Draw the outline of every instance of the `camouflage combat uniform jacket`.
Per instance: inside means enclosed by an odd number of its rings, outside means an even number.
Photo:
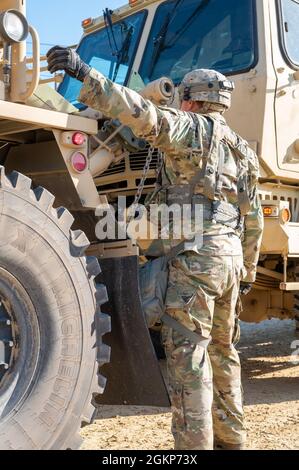
[[[157,147],[165,153],[165,172],[171,186],[179,186],[188,184],[199,170],[210,149],[213,132],[213,121],[219,123],[220,134],[226,134],[230,131],[220,113],[212,113],[208,116],[197,114],[194,120],[194,114],[170,108],[158,107],[135,92],[112,82],[100,73],[93,69],[86,78],[79,99],[83,103],[95,109],[101,110],[105,116],[120,120],[122,124],[128,125],[136,135],[147,140],[152,147]],[[258,160],[256,155],[241,138],[233,134],[231,139],[238,141],[234,144],[243,149],[244,159],[248,175],[248,183],[250,202],[250,206],[244,220],[244,230],[236,229],[211,221],[204,221],[204,235],[209,241],[200,248],[201,253],[209,255],[232,255],[240,256],[243,252],[244,263],[243,282],[254,282],[255,278],[263,227],[263,217],[256,187],[258,175]],[[220,152],[223,156],[223,161],[220,180],[215,179],[216,189],[213,199],[228,202],[238,208],[238,186],[240,155],[239,157],[231,146],[221,135],[216,137],[220,142]],[[200,182],[195,189],[196,194],[202,194],[202,185]],[[195,245],[192,250],[198,251]]]

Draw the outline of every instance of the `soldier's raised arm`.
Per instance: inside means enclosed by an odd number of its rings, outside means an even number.
[[[195,138],[197,137],[196,148],[200,147],[200,136],[195,136],[196,132],[196,126],[190,114],[186,112],[173,109],[167,109],[156,106],[149,100],[145,99],[136,92],[126,87],[118,85],[113,82],[100,73],[83,62],[75,51],[69,48],[62,48],[56,46],[48,52],[47,57],[49,65],[49,71],[53,73],[59,70],[64,70],[71,76],[83,82],[83,86],[79,99],[82,103],[102,112],[105,116],[115,119],[130,127],[137,136],[144,138],[152,145],[161,149],[174,150],[180,150],[181,156],[190,153]],[[202,118],[203,134],[209,131],[209,123]]]

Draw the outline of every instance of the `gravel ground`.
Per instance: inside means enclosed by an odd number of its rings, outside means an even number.
[[[297,345],[298,355],[295,357],[290,355],[295,351],[290,347],[296,339],[294,335],[294,322],[273,320],[264,322],[258,325],[242,324],[242,337],[238,346],[243,368],[243,384],[245,399],[246,423],[248,431],[248,449],[282,449],[286,450],[299,449],[299,337]],[[173,440],[170,431],[171,415],[170,410],[156,408],[124,406],[104,406],[99,409],[99,418],[94,424],[83,429],[82,434],[84,441],[82,449],[123,450],[173,450]],[[293,362],[297,357],[298,365]]]

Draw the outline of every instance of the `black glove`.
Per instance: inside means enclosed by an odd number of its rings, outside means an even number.
[[[79,80],[83,82],[85,78],[91,70],[91,67],[82,61],[80,57],[73,49],[56,46],[49,50],[47,54],[48,68],[49,72],[53,73],[58,71],[63,70],[70,76]]]
[[[252,288],[252,284],[251,283],[241,282],[240,285],[240,294],[242,295],[246,295],[250,292]]]

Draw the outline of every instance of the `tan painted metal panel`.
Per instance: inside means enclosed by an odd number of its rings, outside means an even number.
[[[0,119],[4,119],[26,123],[30,123],[39,127],[40,128],[48,128],[68,130],[79,130],[88,134],[97,134],[98,130],[98,125],[96,120],[89,119],[81,117],[53,111],[40,109],[20,104],[3,101],[0,100]]]
[[[297,282],[292,282],[288,283],[281,283],[280,285],[280,289],[286,291],[299,291],[299,283]]]
[[[67,147],[61,143],[61,133],[58,129],[53,131],[57,143],[68,170],[73,182],[75,188],[80,198],[83,207],[91,208],[94,209],[99,206],[108,206],[108,202],[105,196],[101,196],[99,195],[92,176],[88,168],[85,172],[81,173],[76,173],[71,164],[71,157],[75,150]],[[88,143],[86,143],[85,148],[80,148],[80,150],[83,154],[87,156],[88,150]]]

